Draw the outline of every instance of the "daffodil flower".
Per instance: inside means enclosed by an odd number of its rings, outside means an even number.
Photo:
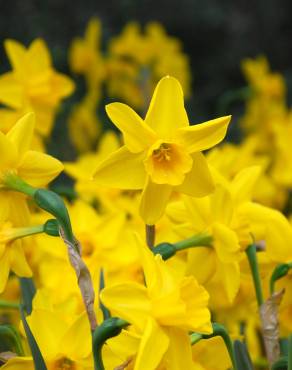
[[[31,315],[26,318],[33,335],[39,347],[45,361],[48,370],[57,370],[61,369],[74,370],[86,370],[93,369],[93,360],[91,354],[91,335],[88,321],[85,312],[78,315],[69,315],[63,307],[55,306],[52,302],[42,291],[38,291],[33,302],[33,310]],[[3,370],[16,370],[21,369],[34,370],[34,363],[32,357],[26,356],[24,357],[13,357],[3,366]]]
[[[202,197],[214,191],[214,184],[205,159],[201,152],[212,147],[220,142],[224,137],[230,120],[230,116],[219,118],[197,125],[190,126],[184,106],[183,93],[179,82],[174,77],[166,77],[161,79],[156,88],[144,121],[131,108],[124,104],[114,103],[107,105],[106,110],[113,123],[120,129],[123,134],[125,145],[111,155],[97,167],[95,177],[100,184],[123,189],[143,189],[140,207],[140,213],[146,224],[153,225],[161,217],[173,191],[181,192],[196,197]]]
[[[0,132],[0,201],[1,205],[0,210],[0,222],[12,216],[14,225],[27,224],[27,216],[28,212],[23,199],[22,195],[16,194],[7,190],[11,189],[11,185],[15,179],[15,177],[20,178],[33,186],[39,187],[45,185],[53,179],[63,170],[63,164],[56,159],[46,154],[30,150],[31,143],[33,136],[35,122],[34,113],[28,113],[18,120],[6,135]],[[19,198],[22,201],[18,202]]]
[[[42,39],[35,39],[27,49],[15,40],[5,40],[5,49],[12,67],[12,71],[6,73],[0,77],[0,102],[12,109],[23,114],[33,110],[36,114],[38,123],[36,128],[38,133],[42,135],[48,135],[51,130],[55,112],[61,100],[71,94],[74,88],[74,85],[70,78],[54,70],[48,48]]]
[[[212,333],[210,318],[210,313],[207,307],[208,301],[208,294],[204,288],[198,284],[194,277],[175,278],[173,273],[159,255],[155,256],[144,245],[139,245],[145,278],[146,286],[133,282],[117,284],[104,289],[101,293],[101,299],[112,313],[130,322],[140,333],[141,339],[135,363],[135,370],[145,369],[152,370],[156,369],[163,359],[169,363],[168,369],[192,369],[192,361],[190,340],[188,334],[190,330],[205,333]]]

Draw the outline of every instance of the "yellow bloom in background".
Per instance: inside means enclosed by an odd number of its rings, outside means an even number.
[[[35,39],[28,48],[13,40],[5,40],[5,49],[12,67],[12,71],[6,73],[0,77],[0,102],[9,108],[13,112],[21,114],[31,111],[35,112],[37,119],[36,133],[42,136],[48,136],[51,131],[55,114],[58,107],[61,101],[72,93],[74,85],[70,78],[55,71],[52,65],[52,61],[47,47],[45,43],[42,39]],[[10,126],[14,123],[12,121]]]
[[[101,129],[101,123],[98,119],[96,105],[97,107],[97,97],[96,90],[90,90],[80,103],[76,104],[72,110],[70,115],[68,119],[69,131],[70,139],[76,149],[80,152],[87,152],[91,150],[96,143],[99,134]]]
[[[80,37],[73,39],[69,52],[69,63],[72,71],[79,74],[83,74],[86,78],[87,85],[90,90],[96,88],[104,80],[106,71],[105,70],[104,59],[100,52],[101,36],[101,24],[98,18],[92,18],[88,23],[85,32],[84,38],[80,38]]]
[[[98,167],[95,174],[96,181],[103,185],[125,189],[143,189],[140,207],[140,213],[146,224],[155,224],[162,215],[173,191],[181,192],[198,197],[206,195],[214,190],[213,181],[205,159],[201,152],[212,147],[224,139],[231,116],[220,118],[197,125],[190,126],[184,106],[183,93],[179,83],[174,77],[165,77],[158,83],[144,121],[128,106],[120,103],[109,104],[106,108],[108,115],[116,126],[122,131],[125,145],[111,155],[102,163]]]
[[[192,277],[187,277],[180,279],[176,279],[173,273],[162,259],[160,255],[154,256],[144,244],[139,245],[146,286],[132,282],[121,284],[117,284],[103,290],[101,294],[101,300],[113,313],[132,323],[142,338],[140,342],[135,364],[135,370],[144,369],[152,370],[156,369],[162,360],[168,363],[167,369],[192,368],[191,346],[188,331],[195,331],[205,333],[212,333],[210,318],[210,313],[207,307],[208,301],[208,295],[204,288]]]
[[[166,75],[171,75],[180,80],[187,98],[190,94],[191,75],[188,57],[182,51],[182,46],[178,39],[168,35],[161,24],[154,22],[148,23],[145,27],[145,32],[143,33],[138,23],[134,22],[129,22],[125,27],[120,35],[111,39],[109,46],[109,56],[107,60],[108,76],[106,83],[109,95],[115,97],[122,98],[125,102],[138,109],[143,110],[149,104],[150,97],[159,79]]]

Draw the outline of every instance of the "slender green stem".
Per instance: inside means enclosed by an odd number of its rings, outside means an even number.
[[[198,247],[202,246],[207,247],[211,247],[212,245],[212,236],[211,236],[207,234],[198,234],[189,238],[178,242],[173,244],[176,250],[177,251],[178,251],[193,247]]]
[[[211,248],[212,246],[212,242],[213,240],[211,236],[207,234],[197,234],[192,237],[178,242],[173,244],[169,243],[161,243],[156,246],[151,251],[155,254],[153,255],[160,254],[163,260],[167,260],[173,256],[178,252],[185,249],[199,247],[204,247]]]
[[[198,342],[203,338],[202,334],[197,333],[193,333],[190,335],[191,345],[195,345]]]
[[[17,239],[37,234],[45,232],[44,231],[44,225],[36,225],[34,226],[24,227],[7,229],[0,232],[0,238],[2,242],[7,243]]]
[[[289,271],[292,267],[292,263],[291,262],[289,263],[284,263],[277,266],[275,268],[270,279],[270,293],[271,295],[274,293],[275,289],[275,285],[276,281],[283,277],[287,275]]]
[[[24,354],[23,348],[21,343],[21,339],[17,331],[12,326],[8,325],[1,325],[0,328],[0,338],[3,338],[7,340],[11,345],[19,356],[23,356]]]
[[[237,364],[235,359],[235,355],[232,341],[225,327],[221,324],[216,323],[212,323],[213,329],[213,333],[208,335],[202,335],[203,340],[204,339],[208,339],[216,336],[220,336],[223,340],[227,349],[234,370],[238,370]]]
[[[259,268],[257,259],[256,250],[256,245],[252,244],[246,249],[246,252],[248,259],[252,275],[255,290],[258,307],[260,307],[264,302],[264,300],[262,290],[261,281],[259,272]]]
[[[292,370],[292,334],[291,334],[288,339],[288,369],[286,370]]]
[[[12,302],[4,300],[0,300],[0,309],[19,309],[20,304],[16,302]]]
[[[145,227],[146,235],[146,242],[149,248],[152,249],[154,247],[155,243],[155,225],[147,225],[146,223]]]
[[[129,323],[122,319],[116,317],[112,317],[102,322],[103,323],[96,328],[93,334],[93,353],[95,370],[105,370],[102,359],[102,350],[103,346],[107,340],[120,334],[123,328],[129,325]]]
[[[28,184],[23,180],[16,175],[14,174],[8,174],[4,179],[4,183],[5,185],[8,189],[23,193],[29,196],[33,197],[37,189]]]

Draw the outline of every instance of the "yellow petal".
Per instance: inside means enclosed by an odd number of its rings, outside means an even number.
[[[165,356],[165,361],[167,364],[167,370],[179,370],[186,369],[190,370],[193,369],[192,353],[190,339],[188,334],[186,331],[176,328],[168,328],[167,333],[169,337],[170,342],[169,343],[169,347]]]
[[[17,82],[14,77],[13,73],[4,73],[6,74],[0,76],[0,102],[4,104],[10,106],[8,107],[18,109],[22,108],[23,102],[23,88],[20,83]]]
[[[232,229],[221,223],[217,222],[212,225],[212,233],[214,241],[213,244],[220,261],[227,263],[232,262],[239,259],[241,255],[240,252],[240,247],[238,238],[236,233]]]
[[[80,315],[76,319],[65,333],[61,341],[62,345],[62,352],[72,360],[76,361],[87,358],[91,352],[91,334],[89,322],[85,312]]]
[[[258,180],[261,173],[261,167],[257,166],[253,166],[246,168],[239,172],[236,176],[232,182],[231,186],[231,190],[233,195],[234,201],[238,204],[247,201],[251,200],[253,193],[254,188]]]
[[[34,309],[31,315],[27,317],[27,321],[29,325],[35,339],[39,347],[41,352],[46,360],[51,360],[55,359],[62,349],[62,344],[61,340],[65,333],[67,329],[67,324],[65,323],[62,315],[56,312],[52,312],[48,310],[42,309]]]
[[[39,74],[39,75],[43,74],[45,70],[49,68],[51,64],[51,59],[49,51],[44,41],[44,40],[38,38],[33,41],[30,45],[28,51],[28,58],[30,63],[29,68],[30,66],[30,71],[35,74]]]
[[[10,247],[11,268],[11,270],[15,272],[16,275],[23,277],[30,277],[32,276],[32,272],[27,262],[20,240],[16,240]]]
[[[24,67],[26,59],[25,57],[26,51],[25,47],[15,40],[7,39],[4,43],[5,49],[9,59],[12,66],[16,71],[16,72],[21,74],[21,76],[24,76]]]
[[[292,260],[292,252],[291,248],[292,242],[292,226],[284,215],[278,211],[262,205],[250,202],[246,202],[239,210],[249,219],[253,236],[258,240],[265,240],[267,254],[274,262],[288,262]]]
[[[19,176],[33,186],[43,186],[47,184],[55,178],[63,169],[63,164],[59,161],[51,156],[46,154],[34,151],[29,151],[25,153],[22,161],[19,166],[18,173]]]
[[[100,295],[100,297],[105,306],[114,314],[132,323],[142,330],[145,324],[145,321],[150,310],[150,304],[148,296],[146,287],[139,284],[132,282],[116,285],[103,289]]]
[[[231,116],[226,116],[198,124],[194,125],[180,129],[179,134],[187,149],[190,153],[202,151],[210,148],[214,146],[223,140],[225,136]]]
[[[10,206],[9,201],[9,197],[6,196],[5,192],[1,192],[0,195],[0,205],[1,203],[0,212],[0,224],[2,224],[7,218],[9,214]]]
[[[218,185],[215,190],[215,191],[210,197],[210,206],[213,220],[216,221],[221,222],[219,223],[229,224],[231,220],[233,212],[233,205],[231,197],[231,194],[225,187]]]
[[[167,140],[172,140],[175,136],[178,129],[188,125],[188,118],[184,106],[183,92],[179,81],[172,77],[168,76],[161,79],[157,85],[155,90],[144,122],[148,125],[159,135],[160,139]]]
[[[94,176],[96,181],[102,185],[107,186],[114,188],[127,189],[139,189],[143,188],[146,179],[146,175],[143,164],[144,154],[133,154],[124,146],[119,149],[108,156],[98,167],[96,171]]]
[[[125,104],[119,103],[113,103],[106,106],[106,111],[109,117],[115,125],[123,134],[125,144],[130,152],[137,153],[143,151],[153,143],[155,139],[155,134],[144,122],[137,114],[135,111]]]
[[[142,193],[140,204],[140,214],[144,221],[148,225],[153,225],[160,219],[164,212],[167,204],[171,195],[173,189],[170,185],[162,184],[157,184],[153,183],[149,178],[147,183]]]
[[[19,119],[7,134],[7,138],[12,142],[13,142],[17,149],[19,158],[20,160],[26,151],[27,152],[30,148],[32,140],[35,124],[35,117],[34,113],[26,113],[23,117]]]
[[[233,302],[238,291],[240,286],[240,271],[239,264],[236,262],[226,263],[222,263],[220,260],[217,266],[217,268],[218,277],[219,277],[221,283],[222,283],[228,299],[229,303]]]
[[[192,168],[190,172],[186,174],[184,182],[179,186],[175,188],[178,191],[194,197],[202,197],[207,195],[214,191],[214,185],[208,165],[206,159],[202,153],[196,153],[192,155],[193,160],[193,164]]]
[[[8,251],[6,250],[2,255],[0,259],[0,263],[1,267],[0,272],[0,292],[1,294],[4,290],[7,282],[10,269],[10,255]]]
[[[194,232],[198,233],[206,231],[212,221],[210,209],[210,198],[206,197],[196,198],[188,196],[184,196],[183,198],[185,206],[187,217],[186,221],[189,222],[191,219],[191,225]]]
[[[0,130],[0,171],[11,170],[9,169],[14,169],[17,163],[17,151],[15,145],[9,141],[9,140]]]
[[[186,271],[186,275],[194,275],[200,284],[204,284],[208,282],[214,275],[216,271],[216,258],[215,253],[213,248],[200,247],[202,248],[190,248],[188,251],[188,255]]]
[[[1,370],[34,370],[35,368],[34,363],[32,357],[13,357],[6,363],[2,366],[1,365]]]
[[[156,370],[162,359],[164,354],[167,350],[169,343],[169,338],[162,329],[157,324],[153,319],[149,318],[145,327],[139,348],[134,368],[134,370]]]

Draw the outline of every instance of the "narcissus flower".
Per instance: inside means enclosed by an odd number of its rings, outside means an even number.
[[[32,141],[35,123],[34,114],[28,113],[15,123],[11,130],[6,135],[0,132],[0,201],[1,205],[0,210],[0,220],[7,218],[11,210],[18,209],[12,213],[19,219],[21,214],[27,214],[27,210],[22,207],[22,203],[18,202],[19,197],[12,192],[5,190],[9,189],[9,183],[14,181],[14,177],[17,176],[33,186],[44,186],[54,178],[63,170],[63,164],[56,159],[46,154],[30,150],[31,141]],[[11,203],[15,203],[15,207],[12,207]],[[19,222],[14,223],[19,224]]]
[[[18,120],[9,132],[5,135],[0,132],[0,147],[1,151],[0,168],[0,186],[5,186],[7,177],[16,175],[26,181],[31,185],[36,186],[42,186],[46,184],[59,174],[63,168],[63,164],[56,159],[46,154],[30,150],[30,147],[35,125],[35,117],[33,113],[28,113]]]
[[[43,356],[48,370],[68,369],[69,370],[88,370],[93,368],[92,364],[93,360],[91,356],[91,337],[89,324],[85,313],[78,315],[71,315],[66,312],[66,308],[53,305],[48,296],[44,296],[43,291],[38,291],[33,303],[33,310],[31,315],[27,317],[27,321]],[[10,359],[2,368],[11,370],[26,369],[30,370],[34,369],[33,361],[32,357],[24,356],[26,357],[15,357]]]
[[[23,114],[31,111],[35,111],[38,121],[37,132],[46,136],[50,133],[55,112],[61,100],[71,94],[74,88],[74,85],[70,78],[54,70],[49,52],[45,43],[42,39],[35,39],[27,49],[15,40],[5,40],[5,48],[12,67],[12,71],[6,73],[0,77],[0,102],[6,105],[7,107]]]
[[[164,77],[157,85],[148,111],[145,120],[141,119],[131,108],[124,104],[114,103],[107,105],[106,110],[113,123],[122,131],[125,145],[111,155],[102,163],[98,167],[94,178],[102,184],[123,189],[143,189],[140,209],[140,213],[146,224],[152,225],[161,217],[173,191],[177,191],[197,197],[205,196],[213,191],[214,185],[205,159],[201,152],[212,147],[223,140],[230,120],[230,116],[219,118],[197,125],[189,126],[188,118],[184,107],[183,92],[179,82],[174,77]]]
[[[165,361],[175,364],[180,364],[180,368],[191,369],[192,360],[190,340],[188,334],[190,330],[205,333],[212,333],[210,318],[210,313],[207,307],[209,295],[204,288],[198,284],[194,277],[185,277],[181,279],[176,278],[173,273],[159,255],[154,257],[150,250],[144,245],[139,245],[145,278],[146,286],[133,282],[117,284],[104,289],[101,294],[102,301],[108,307],[112,313],[121,317],[130,322],[142,335],[135,365],[136,370],[145,369],[152,370],[156,369],[166,355]],[[174,366],[166,369],[178,369]]]

